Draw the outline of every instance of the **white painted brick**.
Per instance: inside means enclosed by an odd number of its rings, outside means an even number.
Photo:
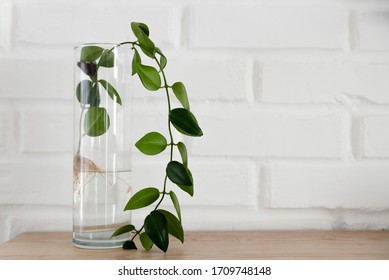
[[[257,210],[250,208],[228,206],[224,207],[210,207],[204,206],[202,207],[183,207],[182,211],[184,228],[187,230],[201,230],[205,228],[212,230],[332,230],[335,226],[335,218],[330,212],[322,209],[261,209]]]
[[[16,151],[19,140],[17,138],[17,128],[15,114],[10,107],[2,106],[0,104],[0,154],[8,154]]]
[[[389,229],[389,211],[372,211],[357,210],[353,211],[346,211],[343,214],[344,226],[346,229],[357,230],[363,229],[364,230],[385,230]]]
[[[172,23],[174,17],[170,9],[162,6],[134,6],[133,4],[124,2],[115,3],[114,1],[102,2],[71,2],[65,1],[47,2],[35,1],[32,3],[17,3],[17,12],[15,38],[16,44],[25,43],[35,43],[47,45],[53,45],[66,44],[73,45],[88,42],[112,42],[117,43],[134,39],[130,27],[130,21],[141,21],[148,24],[152,33],[152,39],[161,44],[172,43],[175,39],[176,32]]]
[[[178,81],[184,83],[190,100],[201,101],[207,100],[218,101],[244,101],[250,98],[250,93],[249,79],[251,68],[249,62],[241,60],[212,59],[181,57],[177,58],[169,59],[165,71],[168,84],[171,85]],[[138,98],[155,98],[159,100],[166,100],[165,90],[160,90],[156,92],[149,92],[144,89],[142,84],[138,80],[136,75],[133,82],[134,84],[134,96]],[[165,52],[166,57],[173,51]],[[171,101],[175,101],[174,96]]]
[[[186,86],[190,99],[197,100],[220,100],[224,101],[239,100],[247,100],[249,93],[249,82],[250,66],[246,61],[219,59],[188,59],[182,56],[182,58],[172,60],[167,67],[167,74],[172,84],[176,81],[182,81]]]
[[[213,4],[195,8],[192,12],[191,37],[191,46],[203,48],[207,47],[214,48],[308,48],[333,49],[342,49],[346,40],[347,13],[343,10],[335,7],[318,6],[276,5],[272,6],[256,5],[211,5]]]
[[[357,16],[358,20],[357,21],[359,33],[358,36],[360,49],[366,51],[389,51],[389,38],[387,34],[389,33],[389,10],[384,8],[383,9],[374,11],[362,12]]]
[[[0,244],[5,242],[10,239],[10,214],[6,206],[4,206],[0,205]]]
[[[389,116],[370,116],[363,119],[363,153],[365,157],[369,157],[388,158],[389,156]]]
[[[6,205],[17,204],[44,205],[62,205],[69,206],[72,202],[72,158],[70,154],[69,156],[58,156],[54,158],[39,156],[18,158],[0,162],[0,194],[0,204],[8,204]]]
[[[242,161],[226,161],[204,160],[192,160],[189,155],[189,166],[194,178],[194,195],[192,198],[172,183],[168,183],[169,188],[175,192],[179,198],[181,206],[254,206],[256,203],[254,179],[256,175],[254,166],[250,162]],[[144,187],[151,186],[162,188],[166,165],[169,161],[167,157],[158,156],[149,159],[142,157],[134,157],[133,170],[133,184],[135,192]],[[177,150],[176,152],[177,160],[180,160]],[[167,205],[171,204],[169,198]],[[152,174],[147,176],[144,174]]]
[[[310,158],[322,157],[325,158],[337,158],[341,156],[342,136],[342,121],[340,117],[336,115],[296,114],[262,112],[247,108],[239,107],[235,105],[235,107],[225,107],[220,110],[209,109],[205,116],[199,113],[199,122],[202,127],[205,136],[193,142],[193,153],[201,155],[225,155],[259,157]],[[208,109],[203,108],[204,111]]]
[[[389,95],[385,93],[389,91],[389,64],[357,63],[343,63],[339,62],[317,63],[285,62],[275,61],[264,64],[263,70],[263,81],[261,99],[263,102],[280,103],[318,103],[347,102],[350,98],[361,102],[389,103]]]
[[[320,164],[316,165],[312,164],[299,165],[283,164],[278,164],[273,167],[271,178],[271,206],[275,208],[312,208],[316,207],[331,208],[345,208],[356,209],[360,208],[389,209],[389,204],[389,167],[381,164],[370,165],[356,164],[352,165],[342,164]]]
[[[22,114],[22,135],[22,145],[21,143],[22,152],[50,152],[55,153],[68,152],[72,152],[74,143],[73,138],[73,109],[69,102],[61,104],[61,106],[51,103],[43,103],[37,104],[30,109],[25,110]]]
[[[56,231],[72,231],[72,208],[68,206],[43,206],[19,205],[17,206],[10,206],[11,214],[11,220],[12,226],[10,234],[12,238],[24,232]]]
[[[0,69],[1,98],[27,98],[34,99],[43,98],[56,99],[73,98],[73,60],[55,59],[15,59],[8,58],[4,59],[0,59],[0,63],[2,66]]]
[[[9,0],[3,0],[0,4],[0,51],[2,50],[9,51],[9,50],[11,46],[11,41],[12,19],[12,2]]]
[[[195,194],[192,199],[187,196],[183,196],[182,205],[200,206],[204,205],[211,206],[255,206],[257,199],[255,192],[254,179],[256,175],[254,165],[250,162],[234,160],[228,160],[218,161],[206,159],[198,160],[190,160],[190,168],[194,177],[194,182]]]

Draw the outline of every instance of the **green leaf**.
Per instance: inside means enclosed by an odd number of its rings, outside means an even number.
[[[137,248],[135,244],[132,240],[128,240],[123,244],[122,248],[126,250],[137,250]]]
[[[136,67],[137,72],[141,80],[141,81],[145,88],[151,91],[155,91],[161,88],[161,80],[160,76],[158,72],[154,67],[140,64],[137,64]]]
[[[76,90],[76,96],[81,105],[86,105],[90,104],[90,94],[92,86],[92,82],[88,80],[83,80],[77,85]]]
[[[191,196],[195,195],[194,194],[194,190],[193,177],[190,170],[188,168],[187,170],[188,176],[189,176],[192,183],[189,187],[188,185],[177,184],[182,190],[186,192]]]
[[[157,132],[150,132],[143,136],[140,140],[136,142],[135,146],[143,153],[147,155],[155,155],[160,153],[166,149],[167,145],[167,141],[165,137],[159,133]]]
[[[116,230],[111,236],[111,238],[116,236],[121,235],[125,233],[127,233],[135,230],[135,227],[133,225],[129,224],[127,225],[125,225]]]
[[[166,170],[167,175],[170,180],[177,185],[192,186],[192,181],[190,175],[188,174],[188,170],[184,165],[179,162],[175,161],[172,161],[168,163]]]
[[[149,30],[146,24],[133,22],[131,24],[131,28],[135,36],[137,37],[138,41],[143,53],[148,56],[152,58],[156,57],[155,56],[155,44],[150,40],[148,36],[149,34]]]
[[[179,203],[178,199],[176,195],[173,191],[169,191],[171,192],[169,194],[173,204],[178,216],[178,217],[181,222],[181,212]]]
[[[107,50],[104,50],[98,64],[100,66],[109,68],[114,67],[115,63],[115,56],[113,51],[109,50],[105,49]]]
[[[189,111],[190,109],[190,107],[187,94],[186,89],[183,83],[181,82],[177,82],[173,84],[172,88],[173,92],[184,108]]]
[[[99,58],[102,54],[104,50],[103,48],[96,46],[84,46],[81,50],[81,55],[80,60],[83,61],[91,62],[94,61]]]
[[[110,121],[109,116],[105,108],[99,107],[91,107],[86,113],[85,115],[84,126],[85,133],[89,136],[96,137],[101,135],[105,133],[108,129],[110,125]]]
[[[141,64],[141,58],[138,51],[134,48],[134,54],[132,62],[132,75],[136,74],[137,72],[137,67],[136,69],[137,64]]]
[[[161,69],[159,70],[163,70],[166,67],[167,63],[167,59],[160,49],[156,47],[155,49],[156,53],[158,53],[160,56],[159,64]]]
[[[187,150],[185,144],[181,142],[178,142],[177,145],[179,152],[181,156],[183,165],[186,167],[188,167],[188,161]]]
[[[132,22],[131,25],[132,30],[134,28],[138,28],[142,30],[145,34],[146,36],[150,36],[148,35],[150,34],[148,26],[146,24],[139,22]]]
[[[142,245],[146,251],[149,251],[152,247],[154,244],[150,238],[147,234],[148,233],[144,232],[142,233],[141,233],[139,237],[140,237],[140,240]]]
[[[154,202],[159,198],[160,194],[158,189],[151,187],[147,188],[145,188],[139,191],[132,196],[125,207],[124,210],[132,210],[142,208],[148,206]]]
[[[182,225],[180,221],[181,220],[176,219],[178,218],[168,211],[161,209],[157,210],[157,211],[163,214],[167,220],[168,226],[168,233],[175,237],[183,243],[184,243],[184,233]]]
[[[202,130],[201,130],[195,117],[191,112],[184,108],[177,108],[172,110],[171,110],[169,114],[169,118],[174,127],[181,133],[185,135],[194,136],[202,136],[203,134]]]
[[[169,244],[168,230],[168,226],[166,217],[161,213],[157,211],[152,211],[145,219],[144,224],[144,228],[146,232],[154,244],[160,249],[164,252],[166,252],[168,248]]]
[[[115,101],[120,105],[122,105],[122,102],[119,94],[116,90],[110,83],[102,79],[98,81],[106,90],[108,94],[111,98],[111,99]]]

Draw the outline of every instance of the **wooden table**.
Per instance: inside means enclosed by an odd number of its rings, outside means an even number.
[[[258,231],[254,232],[186,232],[186,240],[184,245],[172,238],[169,251],[165,254],[157,249],[152,249],[149,253],[140,248],[136,251],[128,251],[120,249],[89,250],[76,248],[72,244],[71,232],[50,233],[24,233],[10,241],[0,245],[0,259],[42,259],[46,260],[55,259],[71,260],[76,259],[88,259],[92,260],[103,259],[121,260],[126,259],[187,259],[191,260],[212,259],[287,259],[389,259],[389,231]]]

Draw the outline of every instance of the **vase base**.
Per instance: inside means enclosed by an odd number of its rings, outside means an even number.
[[[120,240],[121,241],[113,240],[85,240],[73,239],[73,245],[79,248],[84,249],[106,249],[121,248],[123,244],[126,241]]]

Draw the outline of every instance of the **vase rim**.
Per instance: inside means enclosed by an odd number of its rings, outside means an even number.
[[[75,46],[74,45],[74,49],[76,49],[88,46],[105,46],[116,47],[120,45],[117,43],[100,42],[94,42],[92,43],[85,43],[79,44]]]

